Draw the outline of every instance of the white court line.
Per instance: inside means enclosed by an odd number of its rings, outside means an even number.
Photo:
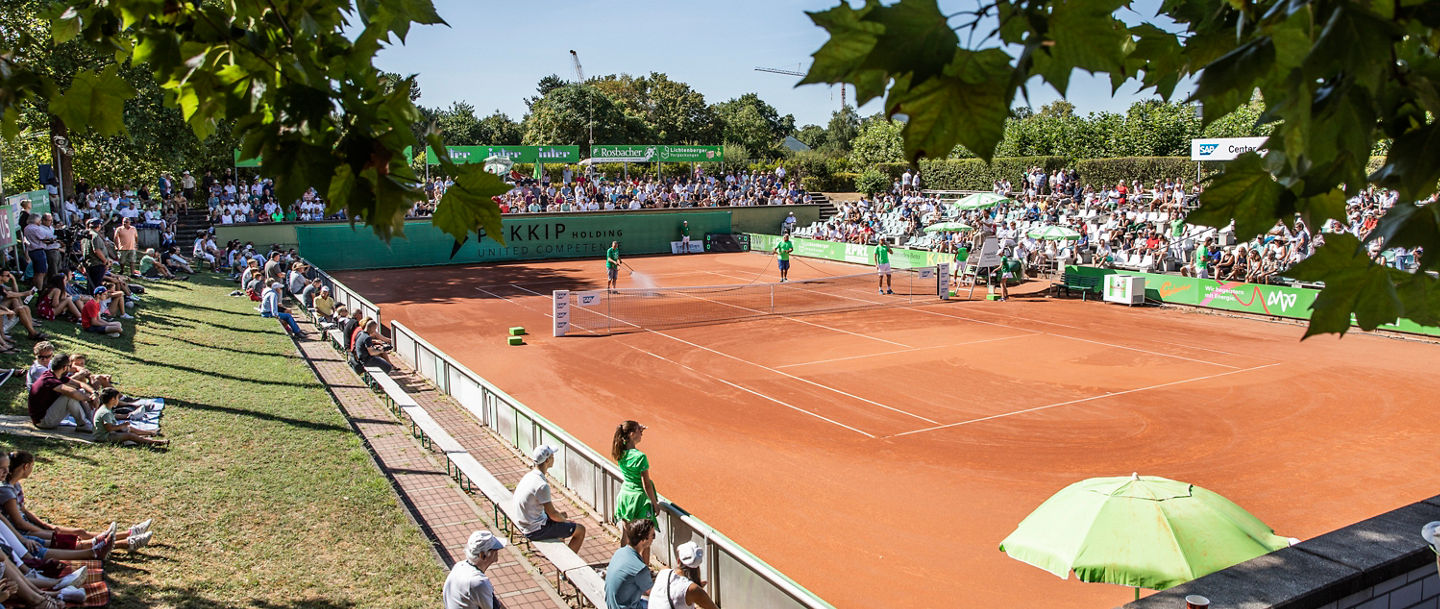
[[[898,437],[945,429],[1033,412],[1064,406],[1171,386],[1211,379],[1275,366],[1281,363],[1277,362],[1248,368],[1229,371],[1207,376],[1187,379],[1117,392],[1112,392],[1095,396],[1040,406],[953,423],[899,433],[888,437]]]
[[[1192,358],[1122,345],[1050,332],[1034,331],[1040,333],[1061,338],[1096,344],[1109,347],[1123,349],[1165,357],[1238,370],[1240,367],[1228,364]],[[974,318],[916,308],[909,308],[918,312],[964,320],[1014,329],[1027,330],[1028,329],[1006,324],[986,321]]]
[[[877,341],[910,349],[912,346],[886,339],[815,323],[785,315],[769,313],[765,311],[733,304],[676,291],[676,294],[721,305],[779,318],[794,322]]]
[[[1017,315],[1008,312],[999,315],[1011,318],[1074,329],[1088,332],[1087,328],[1040,319]],[[1190,349],[1194,349],[1217,353],[1237,357],[1245,357],[1244,355],[1203,347],[1192,345],[1186,345],[1185,348]],[[1152,343],[1157,341],[1148,341]]]
[[[763,393],[695,369],[689,366],[632,345],[621,343],[630,348],[686,369],[698,375],[712,379],[767,400],[814,417],[824,421],[873,439],[875,435],[826,417],[817,413],[793,405]]]
[[[697,370],[685,364],[659,355],[644,349],[622,342],[620,344],[630,348],[682,367],[688,370],[715,380],[746,392],[795,410],[815,417],[846,429],[866,436],[870,438],[876,438],[874,435],[854,427],[839,422],[819,414],[793,405],[773,397],[752,389],[737,384],[722,378],[716,377],[707,373]],[[533,294],[544,295],[519,285],[511,284],[514,287],[531,292]],[[674,340],[680,340],[665,334],[650,330],[646,330]],[[635,325],[617,319],[617,320],[632,326]],[[603,316],[609,317],[608,315],[600,314]]]
[[[597,314],[644,331],[654,334],[706,351],[756,367],[760,368],[785,377],[808,384],[847,397],[921,420],[938,424],[938,421],[931,419],[839,390],[817,382],[797,376],[729,354],[725,353],[655,330],[642,327],[638,325],[597,311]]]
[[[1036,333],[1027,333],[956,343],[915,348],[870,354],[866,354],[789,364],[777,366],[777,368],[784,368],[805,366],[881,356],[891,355],[937,349],[950,348],[959,346],[999,341],[1028,336],[1032,336]]]

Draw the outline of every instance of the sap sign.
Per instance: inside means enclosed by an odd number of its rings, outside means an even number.
[[[1261,148],[1268,138],[1262,137],[1247,137],[1243,138],[1209,138],[1195,139],[1191,141],[1191,160],[1200,161],[1225,161],[1232,160],[1247,152],[1258,151],[1263,154]]]

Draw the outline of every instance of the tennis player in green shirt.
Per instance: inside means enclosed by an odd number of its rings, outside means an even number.
[[[882,241],[875,247],[875,253],[879,290],[879,294],[893,294],[892,283],[892,271],[889,258],[890,252],[890,248],[888,244]]]
[[[620,251],[618,245],[618,241],[612,241],[612,245],[606,252],[607,289],[614,290],[618,274],[618,267],[620,263]]]
[[[782,240],[771,251],[777,255],[777,263],[780,275],[780,282],[784,282],[788,281],[788,271],[790,267],[790,256],[794,249],[794,245],[790,240],[790,235],[787,233],[783,235]]]

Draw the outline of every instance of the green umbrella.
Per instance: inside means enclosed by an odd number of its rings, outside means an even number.
[[[1010,203],[1014,201],[1004,196],[986,192],[969,195],[960,199],[956,203],[956,208],[962,210],[972,210],[990,208],[1002,203]]]
[[[1039,228],[1033,229],[1026,234],[1032,238],[1042,240],[1072,240],[1080,238],[1080,233],[1074,230],[1064,227],[1052,225]]]
[[[974,228],[961,222],[940,222],[942,223],[933,224],[924,228],[924,232],[928,233],[947,232],[962,232],[972,230]]]
[[[1072,570],[1080,580],[1132,586],[1138,588],[1165,589],[1288,546],[1290,542],[1230,500],[1200,487],[1163,478],[1133,475],[1129,477],[1095,478],[1072,484],[1042,503],[1002,542],[1000,549],[1013,558],[1066,578]]]

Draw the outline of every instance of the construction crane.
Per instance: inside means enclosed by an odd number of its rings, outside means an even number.
[[[807,74],[798,70],[798,64],[797,69],[793,70],[783,68],[755,67],[755,71],[803,77]],[[840,87],[841,106],[842,110],[846,105],[846,96],[845,87],[842,83]],[[578,59],[577,64],[578,67]]]
[[[582,66],[577,53],[574,49],[569,51],[572,59],[576,76],[576,85],[584,84],[585,80]],[[588,102],[589,97],[587,94],[587,104],[589,112],[588,137],[590,146],[592,150],[594,146],[593,123],[593,104]]]

